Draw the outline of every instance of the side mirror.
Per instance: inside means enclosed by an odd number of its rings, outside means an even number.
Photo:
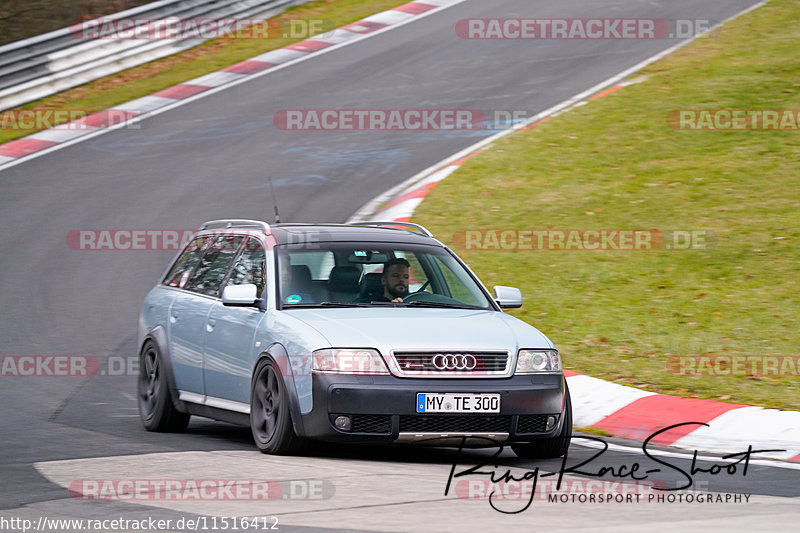
[[[229,285],[224,288],[222,294],[222,302],[224,306],[247,307],[255,305],[258,301],[257,288],[255,284],[245,284],[241,285]]]
[[[494,286],[493,291],[494,289],[495,300],[501,308],[520,308],[523,304],[523,297],[520,289],[514,287],[502,286]]]

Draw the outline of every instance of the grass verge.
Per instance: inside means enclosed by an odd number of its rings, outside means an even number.
[[[87,115],[158,91],[196,77],[216,71],[254,56],[304,40],[312,35],[302,35],[295,38],[283,38],[281,33],[273,30],[281,27],[292,28],[292,21],[298,21],[287,34],[297,36],[305,27],[322,27],[326,31],[354,22],[370,15],[407,3],[408,0],[317,0],[293,7],[262,24],[269,27],[266,33],[277,38],[253,39],[222,38],[211,40],[187,51],[120,72],[16,108],[0,112],[0,116],[12,117],[15,112],[22,110],[34,110],[38,112],[67,111],[76,111]],[[0,144],[32,134],[45,128],[19,128],[11,119],[0,125]],[[58,116],[48,112],[46,122]],[[53,121],[48,127],[69,120]],[[64,118],[69,117],[69,113],[63,113]]]
[[[586,427],[573,427],[573,432],[604,437],[612,437],[613,435],[607,431],[593,426]]]
[[[666,124],[670,111],[685,109],[800,109],[799,26],[785,22],[800,19],[800,4],[789,0],[775,0],[643,70],[647,80],[598,99],[529,130],[506,137],[466,163],[429,194],[414,216],[459,253],[488,285],[519,285],[526,297],[525,308],[511,313],[547,333],[561,350],[568,369],[658,392],[789,409],[799,409],[800,385],[796,368],[782,368],[782,375],[675,375],[666,369],[671,355],[796,355],[800,346],[800,286],[800,215],[800,131],[680,131]],[[706,249],[641,251],[560,251],[483,248],[465,249],[464,230],[541,230],[548,229],[611,229],[712,230],[716,239]]]

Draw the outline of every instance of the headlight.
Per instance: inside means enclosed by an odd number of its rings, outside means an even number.
[[[312,352],[312,367],[314,371],[344,374],[365,374],[369,375],[380,374],[390,374],[381,356],[376,350],[368,349],[343,349],[331,348],[318,350]]]
[[[558,352],[554,350],[533,350],[525,349],[519,351],[516,365],[515,374],[528,374],[549,371],[558,371],[562,370],[560,358]]]

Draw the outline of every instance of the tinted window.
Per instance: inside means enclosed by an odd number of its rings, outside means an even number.
[[[247,242],[245,248],[240,256],[236,261],[231,272],[227,285],[232,285],[255,284],[258,289],[258,294],[261,295],[265,282],[265,253],[260,243],[256,240],[251,238]]]
[[[396,256],[407,260],[411,266],[409,270],[409,291],[414,292],[419,290],[423,287],[426,287],[427,292],[433,292],[429,289],[430,285],[424,269],[422,267],[416,254],[401,251],[396,252]]]
[[[334,304],[375,305],[395,304],[392,306],[471,307],[491,309],[492,305],[481,288],[459,262],[444,247],[412,244],[324,242],[311,245],[281,245],[276,247],[278,263],[278,297],[282,309]],[[304,289],[297,289],[297,273],[293,271],[297,265],[309,265],[309,258],[324,258],[328,253],[334,256],[336,262],[318,261],[311,264],[319,266],[319,279],[328,280],[321,288],[316,278]],[[405,282],[397,280],[387,286],[376,273],[381,272],[386,263],[396,259],[403,259],[408,264],[401,276]],[[315,288],[325,292],[322,297],[313,297]],[[393,302],[396,298],[404,298],[402,302]],[[301,293],[307,293],[312,298],[307,298]],[[387,292],[395,298],[386,297]]]
[[[202,294],[218,297],[220,293],[220,285],[243,239],[242,236],[222,235],[206,251],[194,272],[189,279],[184,288]]]
[[[173,287],[183,288],[188,280],[189,276],[207,248],[217,239],[213,236],[195,237],[187,246],[175,262],[170,270],[163,280],[163,284]]]
[[[335,265],[335,258],[331,251],[324,250],[322,251],[300,252],[292,254],[291,261],[291,265],[304,265],[308,267],[313,280],[327,280],[331,270]]]

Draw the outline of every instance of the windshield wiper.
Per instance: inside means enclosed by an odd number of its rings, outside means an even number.
[[[336,302],[327,301],[318,303],[298,304],[284,304],[283,309],[300,308],[311,308],[326,307],[339,308],[362,307],[370,307],[370,304],[364,303],[358,303]]]
[[[485,308],[478,306],[467,304],[460,304],[440,302],[435,302],[425,301],[417,300],[419,301],[405,302],[404,305],[409,306],[429,307],[436,308],[445,308],[468,309],[485,309]]]

